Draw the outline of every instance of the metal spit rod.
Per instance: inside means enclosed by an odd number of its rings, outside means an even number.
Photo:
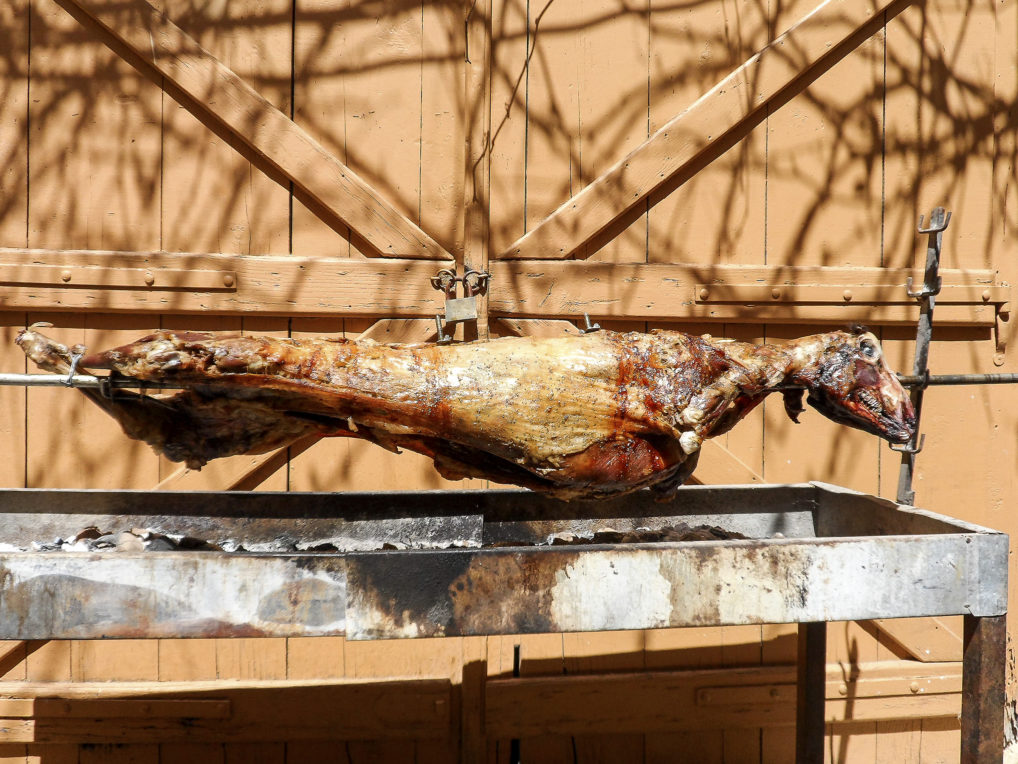
[[[100,377],[83,374],[76,374],[72,376],[53,374],[28,374],[0,373],[0,386],[49,387],[62,387],[103,390],[109,387],[116,388],[132,388],[136,389],[157,388],[180,389],[184,386],[180,382],[144,381],[129,378],[113,377]]]
[[[77,374],[71,378],[63,375],[51,374],[28,374],[0,373],[0,386],[49,387],[61,387],[91,389],[103,389],[107,387],[122,389],[182,389],[187,386],[181,382],[163,381],[143,381],[131,378]],[[931,375],[927,378],[922,375],[897,375],[902,385],[907,388],[915,388],[941,386],[1018,384],[1018,373],[977,374],[955,374]],[[790,389],[805,389],[800,386],[781,386],[779,390]],[[212,381],[194,384],[215,384]]]

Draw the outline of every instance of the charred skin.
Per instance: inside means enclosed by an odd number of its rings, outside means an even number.
[[[452,345],[391,345],[331,339],[302,340],[160,332],[126,346],[82,357],[81,369],[108,369],[121,376],[179,384],[182,392],[157,396],[118,392],[112,401],[91,392],[90,397],[119,420],[129,436],[149,442],[157,451],[195,468],[216,457],[267,451],[309,434],[365,438],[389,449],[407,448],[430,456],[441,473],[450,478],[477,476],[545,491],[564,498],[618,495],[650,485],[669,493],[691,475],[703,440],[729,430],[772,391],[790,383],[807,386],[810,403],[831,418],[901,443],[915,427],[909,399],[883,361],[873,335],[841,332],[806,337],[783,345],[754,345],[672,332],[618,334],[606,331],[548,339],[516,338]],[[66,372],[71,351],[30,328],[17,339],[29,357],[49,371]],[[797,395],[785,393],[786,408],[794,420],[801,408]]]

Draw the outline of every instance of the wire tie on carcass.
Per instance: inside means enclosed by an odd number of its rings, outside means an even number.
[[[63,384],[68,387],[73,387],[73,380],[77,371],[77,367],[79,362],[83,356],[80,352],[72,355],[68,374]]]
[[[581,327],[581,332],[585,334],[595,332],[600,330],[601,328],[598,323],[591,324],[589,314],[585,312],[584,315],[584,327]]]

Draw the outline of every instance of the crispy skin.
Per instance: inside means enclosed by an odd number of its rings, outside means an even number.
[[[149,442],[158,451],[195,468],[218,456],[264,452],[311,433],[364,438],[391,449],[406,448],[431,456],[442,475],[453,478],[476,476],[521,485],[568,498],[618,494],[653,485],[668,492],[689,478],[702,440],[728,430],[777,387],[792,382],[809,386],[812,403],[826,406],[831,417],[899,440],[908,426],[905,394],[885,366],[878,370],[868,357],[859,369],[859,335],[843,332],[809,336],[785,345],[754,345],[672,332],[618,334],[603,332],[549,339],[515,338],[451,345],[392,345],[331,339],[302,340],[160,332],[126,346],[82,357],[81,367],[148,381],[179,384],[183,391],[165,397],[119,392],[110,400],[92,391],[89,396],[119,420],[129,436]],[[66,371],[71,351],[30,329],[19,336],[18,343],[37,364],[51,371]],[[889,418],[879,426],[852,411],[858,404],[871,414],[873,393],[857,401],[856,378],[870,386],[891,385]]]

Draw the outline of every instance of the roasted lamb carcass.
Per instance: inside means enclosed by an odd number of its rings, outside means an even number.
[[[831,419],[903,444],[914,434],[915,416],[909,398],[885,362],[876,338],[862,329],[813,335],[779,345],[756,345],[670,331],[621,334],[609,331],[544,339],[515,338],[451,345],[389,345],[339,339],[302,340],[160,332],[121,347],[81,357],[79,369],[107,369],[123,377],[180,385],[181,392],[156,396],[117,391],[113,397],[85,392],[119,421],[128,435],[148,442],[159,452],[195,468],[220,456],[264,452],[309,434],[365,438],[390,449],[407,448],[432,457],[439,472],[447,478],[481,477],[552,493],[562,498],[616,495],[649,486],[667,495],[693,474],[702,440],[726,432],[773,391],[783,391],[787,413],[796,420],[805,390],[809,403]],[[17,341],[33,361],[47,370],[66,373],[74,353],[85,353],[51,341],[33,328],[20,333]]]

